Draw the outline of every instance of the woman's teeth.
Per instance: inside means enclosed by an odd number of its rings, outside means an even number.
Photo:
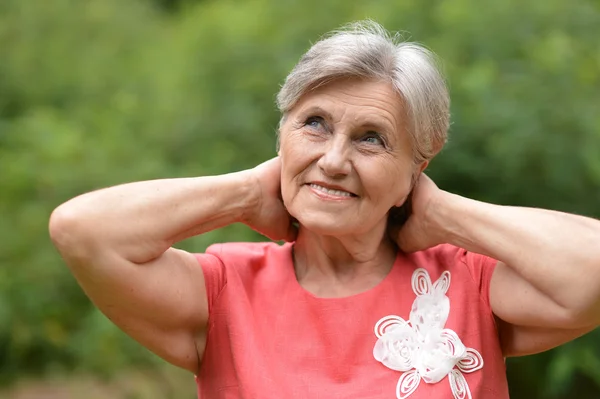
[[[339,190],[335,190],[326,188],[316,184],[310,184],[310,187],[317,190],[330,195],[339,196],[351,197],[352,195],[351,193]]]

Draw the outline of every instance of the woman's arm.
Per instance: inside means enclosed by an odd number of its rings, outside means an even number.
[[[160,180],[132,183],[104,189],[79,196],[58,207],[52,214],[49,225],[51,238],[84,291],[102,312],[129,335],[169,362],[194,372],[198,369],[204,346],[204,335],[208,316],[206,292],[202,270],[193,255],[171,247],[175,242],[236,222],[264,221],[266,233],[281,238],[288,227],[280,216],[286,211],[273,200],[264,200],[264,185],[261,181],[266,169],[277,173],[279,162],[270,161],[252,170],[219,176]],[[271,210],[280,210],[278,222],[259,213],[266,203]],[[252,225],[261,231],[261,225]]]
[[[432,221],[451,244],[497,259],[501,262],[495,271],[491,283],[491,299],[494,312],[501,319],[514,323],[541,327],[580,328],[598,324],[600,320],[600,222],[589,218],[547,210],[493,205],[446,193],[443,201],[433,208]]]
[[[491,279],[490,300],[494,314],[508,325],[500,327],[506,337],[511,337],[512,342],[504,349],[514,355],[513,347],[519,347],[518,353],[535,351],[536,340],[531,336],[536,330],[543,339],[545,349],[567,341],[569,337],[558,333],[550,333],[551,330],[573,330],[573,338],[597,326],[600,322],[600,221],[580,216],[547,210],[493,205],[461,197],[438,189],[432,181],[424,176],[420,181],[415,200],[419,202],[417,212],[423,215],[415,240],[406,240],[409,245],[423,246],[425,232],[437,242],[446,242],[500,260]],[[513,341],[520,336],[529,337],[531,348],[527,348],[527,343]],[[521,326],[527,327],[527,334],[510,330]],[[551,336],[557,337],[555,342],[548,341]]]

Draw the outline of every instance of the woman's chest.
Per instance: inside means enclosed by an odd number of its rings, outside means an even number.
[[[395,290],[382,290],[376,298],[365,296],[356,301],[318,300],[291,290],[281,290],[269,297],[256,300],[253,296],[230,296],[224,300],[240,302],[234,305],[225,303],[217,317],[213,318],[204,360],[200,384],[209,398],[253,398],[280,397],[304,399],[325,398],[449,398],[480,397],[505,397],[500,393],[505,385],[504,372],[497,348],[493,343],[495,336],[493,324],[488,322],[477,293],[453,295],[443,283],[438,284],[436,295],[433,283],[427,288],[423,284],[414,289],[411,284],[395,286]]]

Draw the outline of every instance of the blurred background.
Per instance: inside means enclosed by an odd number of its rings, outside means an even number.
[[[546,207],[600,218],[600,2],[596,0],[378,0],[364,1],[332,0],[218,0],[0,0],[0,399],[66,398],[117,399],[195,398],[193,377],[161,362],[110,324],[86,299],[50,244],[46,223],[53,208],[73,196],[97,188],[136,180],[216,174],[249,168],[273,156],[278,115],[274,105],[275,92],[302,53],[324,33],[352,20],[371,18],[436,51],[444,61],[451,89],[453,121],[449,146],[432,162],[429,174],[444,189],[473,198],[503,204]],[[600,334],[599,330],[545,354],[508,360],[512,399],[600,398]],[[233,226],[181,243],[182,248],[200,252],[213,242],[263,239],[243,226]]]

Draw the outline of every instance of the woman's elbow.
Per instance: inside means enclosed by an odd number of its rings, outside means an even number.
[[[89,231],[91,230],[86,221],[83,213],[70,203],[68,202],[57,207],[51,214],[49,221],[49,234],[51,240],[63,257],[78,257],[81,250],[89,240]]]
[[[583,295],[567,309],[567,322],[564,324],[570,328],[595,328],[600,326],[600,292],[594,292],[584,296]]]

